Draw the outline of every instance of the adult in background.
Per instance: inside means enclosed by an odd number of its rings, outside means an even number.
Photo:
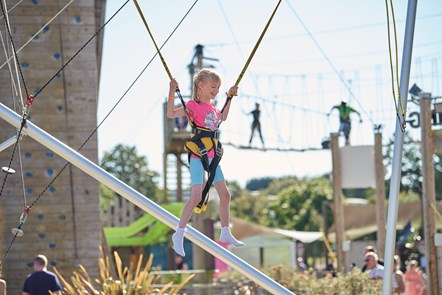
[[[365,260],[364,260],[367,266],[367,271],[370,279],[383,279],[384,272],[384,268],[383,266],[378,264],[378,257],[376,253],[372,252],[368,252],[365,256]]]
[[[370,245],[364,248],[364,254],[363,252],[364,260],[367,253],[372,252],[377,254],[377,252],[376,248]],[[384,264],[383,260],[378,257],[377,263],[382,266],[384,265]],[[362,272],[365,272],[367,268],[367,265],[364,261],[364,264],[361,269]]]
[[[339,112],[340,127],[338,132],[344,134],[345,140],[345,145],[350,145],[350,141],[349,139],[351,128],[351,121],[350,117],[351,113],[355,113],[359,116],[360,122],[361,123],[362,122],[362,118],[359,112],[351,107],[347,105],[347,101],[344,99],[342,99],[341,104],[333,106],[329,113],[326,115],[329,116],[334,109],[337,109]]]
[[[394,255],[393,276],[392,286],[393,288],[393,294],[397,294],[401,295],[405,294],[405,277],[401,270],[400,269],[400,259],[398,255]]]
[[[254,136],[255,128],[258,132],[263,146],[264,148],[264,142],[261,130],[260,115],[260,105],[259,103],[255,103],[255,109],[248,114],[251,114],[253,117],[253,119],[251,127],[251,133],[249,141],[249,147],[251,144]]]
[[[62,288],[60,283],[58,279],[54,273],[46,270],[48,262],[46,255],[39,254],[34,258],[34,262],[33,266],[34,272],[27,277],[24,284],[22,291],[22,295],[43,295],[50,294],[49,291],[53,293],[51,294],[61,295]]]

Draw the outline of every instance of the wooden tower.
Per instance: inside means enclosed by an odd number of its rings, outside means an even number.
[[[54,265],[66,278],[70,278],[74,269],[81,263],[94,277],[98,272],[99,247],[102,241],[99,202],[99,186],[97,182],[75,167],[69,166],[52,182],[54,178],[66,164],[65,160],[30,138],[24,136],[10,166],[17,172],[7,177],[0,199],[0,257],[7,256],[2,265],[2,278],[6,279],[8,286],[8,294],[19,294],[27,275],[32,272],[33,257],[40,252],[48,257],[50,271]],[[36,94],[92,36],[102,26],[106,1],[92,0],[74,1],[50,23],[45,25],[69,2],[65,1],[34,0],[20,2],[9,14],[12,39],[17,50],[42,28],[44,29],[17,54],[28,94]],[[102,37],[101,33],[89,43],[36,97],[30,112],[30,121],[76,150],[80,147],[97,126],[96,117]],[[17,77],[11,60],[12,74],[7,64],[0,69],[0,102],[21,114],[16,97],[12,90],[11,76]],[[95,133],[79,152],[94,162],[98,163],[97,138]],[[11,229],[18,226],[24,206],[24,201],[32,207],[23,226],[24,236],[14,239]],[[0,143],[17,133],[15,128],[0,119]],[[13,150],[13,145],[0,153],[0,166],[8,166]],[[1,49],[0,60],[2,65],[11,54],[11,44],[7,43],[7,52]],[[9,36],[2,25],[1,32],[4,41],[9,42]],[[8,10],[18,1],[7,0],[6,5]],[[21,82],[24,100],[28,97]],[[0,178],[3,183],[6,173],[1,173]]]
[[[175,201],[181,202],[187,200],[190,195],[190,176],[188,166],[187,152],[184,149],[184,143],[190,136],[190,132],[189,127],[183,128],[184,126],[181,119],[176,120],[167,118],[167,103],[163,103],[164,124],[163,128],[164,132],[164,143],[163,166],[164,176],[163,180],[164,192],[164,202]]]

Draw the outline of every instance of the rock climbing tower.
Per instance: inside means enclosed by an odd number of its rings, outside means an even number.
[[[6,256],[1,265],[2,276],[8,283],[8,293],[18,294],[27,275],[32,272],[33,258],[40,253],[45,254],[49,261],[49,271],[54,265],[68,279],[78,264],[83,265],[91,275],[98,274],[99,247],[102,241],[99,204],[99,186],[97,182],[75,167],[69,166],[52,182],[65,165],[66,161],[32,139],[23,136],[13,156],[14,144],[0,152],[0,167],[7,167],[12,158],[11,167],[17,172],[7,177],[0,198],[0,258]],[[53,1],[34,0],[21,2],[13,8],[16,1],[6,1],[12,39],[17,51],[30,40],[17,54],[25,85],[21,82],[22,96],[25,101],[29,94],[39,93],[35,99],[30,112],[29,120],[74,149],[78,149],[97,126],[96,118],[102,34],[91,40],[66,67],[39,94],[40,89],[72,58],[103,24],[105,1],[92,0],[74,1]],[[0,51],[0,65],[4,64],[0,71],[0,102],[21,114],[15,89],[11,79],[12,74],[16,82],[18,76],[12,58],[8,66],[6,61],[13,51],[2,13],[0,30],[6,50]],[[98,162],[97,137],[95,133],[81,150],[81,154],[94,162]],[[17,228],[25,205],[32,207],[22,228],[24,235],[15,239],[10,229]],[[16,135],[17,130],[0,120],[0,143]],[[5,173],[1,172],[0,179],[3,184]]]

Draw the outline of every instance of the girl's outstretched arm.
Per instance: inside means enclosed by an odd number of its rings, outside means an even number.
[[[232,100],[228,100],[224,109],[224,111],[222,115],[222,120],[224,121],[227,119],[229,112],[231,101]],[[227,93],[227,97],[231,97],[232,98],[237,95],[238,87],[234,85],[234,86],[231,87]]]
[[[175,108],[174,100],[175,92],[178,88],[178,82],[174,79],[172,79],[169,84],[169,93],[167,103],[167,117],[170,119],[179,117],[187,115],[185,113],[184,107],[179,107]]]

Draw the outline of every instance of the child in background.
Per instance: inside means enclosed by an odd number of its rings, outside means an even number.
[[[409,295],[422,295],[424,292],[424,285],[420,269],[418,268],[418,264],[416,260],[411,260],[409,266],[408,270],[405,272],[406,290],[406,294]]]
[[[167,114],[168,118],[174,118],[187,115],[193,124],[214,131],[218,130],[220,123],[226,120],[229,112],[230,104],[231,100],[228,100],[222,113],[218,110],[213,101],[218,93],[221,83],[221,78],[217,73],[210,69],[202,69],[194,76],[192,100],[186,102],[187,114],[184,107],[175,108],[174,103],[174,96],[175,92],[178,88],[178,82],[174,79],[170,81],[169,94],[167,108]],[[178,226],[175,233],[172,237],[174,251],[179,255],[185,257],[185,252],[183,246],[185,228],[190,219],[192,213],[194,209],[201,200],[203,188],[204,170],[201,158],[191,154],[190,161],[191,187],[191,196],[184,206]],[[227,186],[220,166],[218,165],[216,169],[215,177],[213,183],[218,193],[220,199],[219,210],[221,229],[220,242],[229,243],[237,247],[244,246],[244,243],[237,240],[231,233],[229,225],[230,223],[230,202],[231,196]],[[232,85],[227,94],[228,97],[232,97],[237,94],[238,87]],[[208,158],[213,160],[214,154],[214,147],[208,153]]]

